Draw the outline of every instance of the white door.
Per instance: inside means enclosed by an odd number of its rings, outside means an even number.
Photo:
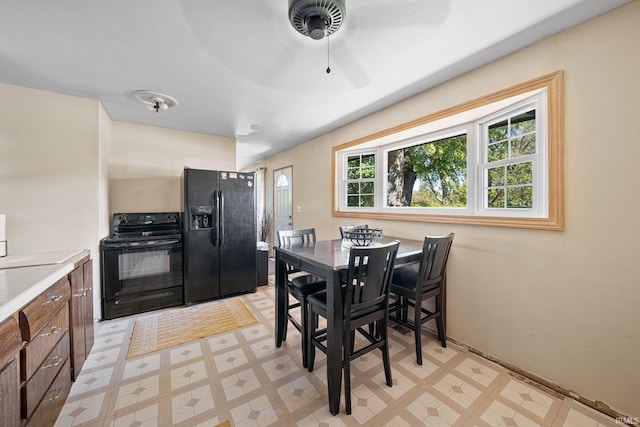
[[[274,171],[274,239],[277,239],[277,230],[291,230],[293,226],[292,217],[292,167],[287,167]]]

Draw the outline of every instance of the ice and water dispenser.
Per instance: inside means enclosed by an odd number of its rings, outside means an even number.
[[[192,205],[190,211],[190,229],[194,230],[201,229],[211,229],[213,226],[213,216],[212,214],[213,210],[212,206],[208,205]]]

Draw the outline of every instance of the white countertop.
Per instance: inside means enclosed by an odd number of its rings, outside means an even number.
[[[10,316],[26,304],[46,290],[58,280],[73,270],[74,263],[62,263],[16,268],[0,269],[0,321]]]
[[[4,257],[0,257],[0,269],[34,266],[52,264],[60,264],[65,262],[82,251],[83,250],[77,250],[73,251],[66,251],[48,252],[24,254],[8,255]]]
[[[57,281],[73,270],[75,262],[90,254],[88,250],[71,250],[69,251],[47,252],[27,254],[10,255],[0,258],[0,321],[10,316],[47,289]]]

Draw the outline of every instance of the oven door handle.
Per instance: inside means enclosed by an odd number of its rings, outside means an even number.
[[[174,239],[169,240],[148,241],[144,244],[140,244],[132,245],[133,242],[129,241],[130,242],[107,243],[102,246],[106,249],[120,249],[122,248],[137,249],[156,248],[164,246],[174,246],[180,243],[180,240]]]
[[[146,247],[155,247],[153,248],[164,246],[175,246],[175,245],[180,243],[180,240],[174,239],[170,240],[154,241],[149,242],[147,245],[143,245]]]

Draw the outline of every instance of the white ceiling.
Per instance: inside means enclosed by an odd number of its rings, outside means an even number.
[[[297,33],[288,22],[288,0],[0,0],[0,82],[100,100],[112,120],[225,136],[236,137],[239,169],[306,141],[628,2],[619,0],[346,0],[346,22],[329,40],[331,73],[327,74],[327,39],[316,41]],[[135,99],[134,91],[151,89],[177,98],[179,106],[156,114]]]

